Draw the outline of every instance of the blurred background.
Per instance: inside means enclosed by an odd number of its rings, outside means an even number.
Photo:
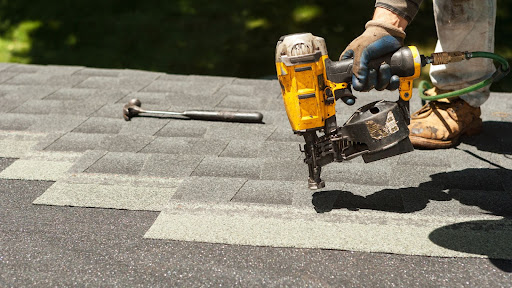
[[[37,64],[78,65],[103,68],[126,68],[165,72],[175,74],[192,74],[230,76],[249,78],[270,78],[275,76],[274,55],[275,44],[281,35],[299,32],[309,32],[325,38],[331,59],[336,59],[350,41],[362,33],[365,23],[372,17],[374,1],[347,0],[339,1],[263,0],[170,0],[139,1],[131,0],[76,0],[72,1],[52,0],[41,1],[27,0],[0,0],[0,61]],[[423,54],[430,54],[435,47],[436,35],[431,0],[424,0],[421,11],[408,28],[406,43],[418,46]],[[510,16],[512,9],[512,1],[498,0],[498,12],[496,30],[496,52],[512,61],[512,22]],[[493,91],[512,91],[512,84],[507,78],[492,86]]]

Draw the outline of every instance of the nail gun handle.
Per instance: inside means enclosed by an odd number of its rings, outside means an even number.
[[[403,47],[395,52],[373,60],[369,63],[368,68],[378,70],[383,63],[386,63],[390,65],[392,75],[396,75],[400,77],[411,77],[416,74],[421,66],[421,61],[419,53],[416,47],[412,46],[407,47]],[[338,61],[332,61],[326,58],[325,62],[326,76],[328,80],[334,83],[352,83],[352,75],[353,59],[346,59]]]
[[[218,121],[234,122],[253,123],[261,123],[263,118],[262,114],[258,112],[243,112],[221,111],[184,111],[182,115],[191,119],[201,120]]]

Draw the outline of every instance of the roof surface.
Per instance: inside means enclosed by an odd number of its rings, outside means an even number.
[[[299,145],[303,140],[292,133],[284,109],[277,81],[205,76],[188,76],[130,70],[97,69],[78,67],[0,64],[0,179],[40,180],[56,182],[35,199],[34,204],[156,211],[162,211],[144,237],[150,238],[261,246],[320,248],[435,256],[512,258],[512,247],[507,244],[512,235],[512,132],[512,98],[507,93],[494,93],[482,108],[484,133],[464,140],[457,148],[435,151],[420,150],[368,164],[359,159],[327,165],[322,174],[327,187],[315,192],[307,189],[307,166],[303,163]],[[159,118],[137,117],[126,123],[122,117],[122,108],[131,98],[139,98],[146,109],[177,111],[200,109],[258,111],[264,114],[264,124],[247,124]],[[340,124],[362,105],[378,99],[395,100],[397,92],[357,93],[358,101],[353,107],[337,104],[337,117]],[[421,107],[419,99],[411,101],[412,111]],[[479,231],[490,232],[483,236]]]

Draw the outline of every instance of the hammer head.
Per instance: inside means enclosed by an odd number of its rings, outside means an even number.
[[[136,116],[140,113],[142,112],[141,105],[141,101],[138,99],[131,99],[123,108],[123,117],[126,121],[130,121],[132,117]]]

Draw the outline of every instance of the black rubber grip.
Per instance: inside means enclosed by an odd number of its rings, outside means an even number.
[[[182,115],[192,119],[200,120],[219,121],[231,122],[254,123],[261,123],[263,118],[262,114],[258,112],[242,112],[220,111],[185,111]]]
[[[414,59],[412,51],[409,47],[403,47],[392,54],[389,54],[380,58],[372,60],[369,64],[369,68],[372,69],[378,70],[383,63],[388,63],[391,67],[392,75],[396,75],[400,77],[406,77],[413,76],[415,72]],[[335,83],[351,83],[352,79],[352,75],[353,59],[348,59],[337,61],[332,61],[329,59],[325,59],[325,66],[327,79]]]

